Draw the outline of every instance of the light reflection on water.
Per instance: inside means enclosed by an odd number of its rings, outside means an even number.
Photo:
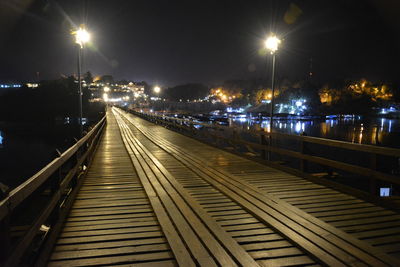
[[[302,134],[304,131],[305,135],[326,138],[346,141],[354,143],[379,145],[400,148],[400,120],[392,119],[378,118],[361,120],[354,118],[350,118],[346,119],[328,119],[324,121],[312,120],[274,120],[273,131],[292,134]],[[270,131],[270,120],[263,120],[260,124],[257,120],[243,119],[231,119],[230,124],[248,129],[261,130],[268,132]]]

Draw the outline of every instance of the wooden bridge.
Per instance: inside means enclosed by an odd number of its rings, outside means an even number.
[[[400,213],[395,200],[387,204],[375,197],[363,198],[348,194],[346,190],[284,172],[208,145],[113,107],[107,113],[107,118],[103,120],[84,138],[36,175],[10,193],[0,204],[1,236],[4,266],[30,265],[43,266],[233,266],[314,266],[318,265],[341,266],[400,266]],[[43,204],[34,210],[37,203]],[[26,217],[33,218],[29,223]]]

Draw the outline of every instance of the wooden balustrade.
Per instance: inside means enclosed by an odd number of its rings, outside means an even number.
[[[42,251],[46,250],[42,248],[47,246],[47,251],[51,251],[51,242],[55,241],[57,235],[63,220],[67,213],[77,192],[78,192],[82,181],[81,177],[91,160],[103,130],[106,123],[106,117],[103,117],[84,137],[38,172],[8,194],[5,198],[0,201],[0,222],[1,266],[8,266],[31,265]]]
[[[259,155],[262,160],[273,161],[272,155],[278,155],[299,160],[298,169],[305,174],[312,174],[310,164],[321,166],[326,169],[326,177],[333,173],[333,170],[343,172],[362,177],[370,181],[370,194],[378,196],[378,183],[389,185],[400,188],[400,178],[398,173],[400,166],[395,166],[397,169],[395,173],[386,172],[378,169],[378,157],[387,157],[400,164],[400,149],[352,143],[341,141],[301,135],[294,135],[274,132],[270,133],[262,131],[249,130],[245,130],[238,127],[230,127],[184,119],[157,115],[153,113],[141,113],[130,109],[129,111],[150,121],[159,123],[168,127],[181,130],[190,135],[194,125],[200,125],[203,129],[197,131],[216,139],[231,144],[235,148],[241,145],[259,151]],[[336,149],[343,153],[358,153],[359,156],[367,157],[370,164],[359,165],[342,160],[336,159],[332,159],[322,153],[311,153],[310,146],[320,146],[322,151],[328,153],[328,149]],[[273,140],[293,141],[300,145],[289,149],[277,146],[273,144]],[[249,141],[240,137],[240,133],[245,133],[255,136],[255,140],[260,140],[259,143]]]

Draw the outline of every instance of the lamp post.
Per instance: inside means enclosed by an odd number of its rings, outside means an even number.
[[[83,24],[75,32],[73,32],[73,35],[75,35],[75,41],[77,45],[78,43],[78,60],[77,65],[79,93],[79,117],[80,133],[80,137],[84,136],[83,135],[83,125],[82,120],[83,122],[82,101],[82,92],[81,71],[81,66],[82,50],[84,47],[85,43],[87,43],[90,39],[90,35],[86,30]]]
[[[272,77],[271,88],[272,92],[271,99],[270,120],[270,130],[272,133],[273,123],[274,103],[275,77],[275,70],[276,56],[276,52],[281,41],[279,38],[272,34],[273,35],[269,36],[265,42],[265,46],[270,52],[272,56]]]

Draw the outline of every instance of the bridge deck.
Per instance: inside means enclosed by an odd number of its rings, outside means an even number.
[[[49,261],[49,266],[135,265],[162,266],[195,266],[238,265],[249,266],[332,265],[336,266],[353,265],[399,265],[400,249],[400,215],[356,198],[306,180],[211,147],[133,116],[114,109],[108,113],[108,125],[95,157]]]

